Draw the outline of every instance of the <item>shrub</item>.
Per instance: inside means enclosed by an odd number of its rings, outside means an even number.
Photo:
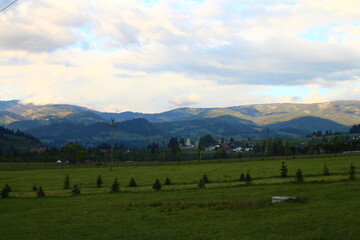
[[[250,184],[252,181],[252,179],[248,170],[245,178],[245,180],[246,184]]]
[[[137,185],[135,179],[132,177],[129,183],[129,187],[136,187]]]
[[[101,176],[102,175],[98,175],[98,177],[96,183],[96,184],[98,188],[102,187],[103,182]]]
[[[7,184],[6,184],[0,194],[2,198],[5,198],[9,196],[9,191],[7,187]]]
[[[38,186],[40,187],[37,189],[37,196],[40,197],[44,197],[45,195],[44,191],[43,190],[42,186]]]
[[[355,172],[355,167],[352,163],[350,166],[349,174],[349,178],[350,180],[354,180],[355,178],[356,170]]]
[[[32,189],[35,193],[38,189],[39,188],[35,185],[33,185]]]
[[[240,177],[239,181],[240,179],[240,182],[245,182],[246,179],[244,173],[241,173]]]
[[[159,179],[156,179],[155,183],[154,183],[152,188],[157,191],[159,191],[161,188],[162,187],[160,182]]]
[[[79,188],[77,184],[76,183],[73,187],[72,193],[73,195],[77,195],[81,193]]]
[[[165,181],[165,185],[171,185],[171,182],[168,176]]]
[[[204,173],[203,178],[205,184],[209,183],[209,180],[207,175],[205,174]]]
[[[64,183],[64,189],[69,189],[70,187],[70,181],[69,176],[67,173]]]
[[[205,183],[204,178],[202,178],[199,180],[198,187],[201,188],[205,188]]]
[[[282,162],[281,171],[281,177],[283,178],[287,178],[288,177],[287,172],[288,174],[288,170],[287,166],[286,166],[284,161]]]
[[[323,176],[329,176],[330,174],[329,170],[326,164],[327,163],[324,163],[323,174]]]
[[[4,188],[9,192],[12,192],[12,190],[10,186],[8,185],[10,184],[5,184]]]
[[[303,175],[301,169],[297,169],[299,170],[296,172],[295,178],[295,182],[303,182]]]
[[[113,185],[112,183],[111,191],[114,192],[119,192],[120,188],[120,184],[118,182],[118,178],[115,178]]]

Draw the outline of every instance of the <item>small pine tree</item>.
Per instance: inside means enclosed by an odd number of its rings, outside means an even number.
[[[2,198],[5,198],[9,196],[9,192],[7,187],[5,186],[8,184],[6,184],[0,194]]]
[[[35,193],[38,189],[39,188],[35,185],[33,185],[32,189]]]
[[[245,182],[246,179],[244,173],[241,173],[240,177],[239,181],[240,179],[240,182]]]
[[[43,190],[42,186],[39,186],[39,187],[36,192],[37,192],[37,196],[40,197],[44,197],[45,195],[44,191]]]
[[[69,176],[67,173],[64,183],[64,189],[69,189],[70,187],[70,181]]]
[[[165,185],[171,185],[172,184],[168,176],[165,181]]]
[[[119,192],[120,188],[120,184],[118,182],[118,178],[115,178],[115,180],[113,184],[112,183],[111,191],[114,192]]]
[[[137,187],[137,185],[135,179],[132,177],[129,183],[129,187]]]
[[[323,176],[329,176],[330,174],[329,170],[326,164],[327,163],[324,163],[323,174]]]
[[[73,195],[77,195],[81,193],[81,192],[77,184],[76,183],[73,187],[72,193]]]
[[[246,184],[250,184],[252,181],[252,179],[248,170],[245,178],[245,180]]]
[[[355,180],[355,173],[356,175],[355,167],[352,163],[350,166],[349,175],[349,179],[351,180]]]
[[[10,184],[5,184],[4,189],[5,187],[7,192],[12,192],[12,190],[10,186],[8,185]]]
[[[154,183],[152,188],[157,191],[161,190],[161,186],[162,187],[160,182],[159,179],[156,179],[155,183]]]
[[[281,177],[283,178],[287,178],[288,177],[287,172],[288,174],[288,170],[287,165],[286,167],[284,160],[282,163],[281,170],[280,168],[281,172]]]
[[[101,176],[102,175],[98,175],[98,177],[96,183],[96,184],[98,188],[102,187],[103,182]]]
[[[303,182],[303,175],[301,169],[297,169],[299,170],[296,172],[295,178],[295,182]]]
[[[209,183],[209,180],[207,175],[205,173],[203,176],[204,182],[205,184]]]
[[[198,187],[201,188],[205,188],[205,183],[204,178],[202,178],[199,180]]]

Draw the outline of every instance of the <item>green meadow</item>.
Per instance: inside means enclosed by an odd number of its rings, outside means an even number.
[[[359,239],[360,233],[359,223],[360,207],[360,180],[349,180],[348,174],[350,163],[360,167],[360,155],[348,155],[344,154],[330,157],[298,158],[284,159],[289,170],[287,178],[280,178],[281,159],[253,159],[248,161],[216,162],[208,163],[147,166],[126,166],[114,167],[112,172],[106,167],[30,170],[0,171],[0,188],[7,183],[13,188],[8,198],[0,198],[0,239],[193,239],[338,239]],[[271,196],[298,196],[298,201],[275,204],[271,204]],[[71,189],[63,189],[66,173],[70,178],[70,185],[79,184],[81,195],[72,196]],[[157,192],[151,188],[157,177],[163,184],[167,176],[171,179],[172,185],[164,186]],[[250,185],[239,181],[240,174],[249,171],[253,180]],[[46,196],[40,199],[32,189],[34,184],[43,186]],[[110,193],[110,187],[116,177],[120,181],[120,193]],[[206,173],[210,181],[203,190],[197,187],[199,180]],[[302,169],[304,177],[304,183],[294,183],[296,169]],[[100,174],[104,183],[101,188],[96,188],[96,180]],[[330,176],[322,176],[324,162],[330,170]],[[127,187],[132,177],[136,180],[138,187]]]

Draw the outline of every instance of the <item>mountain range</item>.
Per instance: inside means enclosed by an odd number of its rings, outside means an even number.
[[[112,117],[117,122],[116,137],[117,141],[130,142],[168,138],[174,136],[194,139],[206,134],[211,134],[218,137],[234,137],[238,139],[255,139],[264,138],[268,128],[272,137],[302,137],[311,132],[321,130],[327,130],[347,132],[350,126],[360,123],[360,101],[338,101],[322,103],[302,104],[287,103],[273,104],[263,104],[236,106],[223,108],[180,108],[160,113],[147,113],[131,112],[113,113],[96,111],[91,109],[74,105],[56,104],[42,105],[24,104],[16,100],[10,101],[0,101],[0,124],[12,129],[19,129],[33,135],[48,144],[58,145],[68,141],[75,141],[90,144],[94,144],[108,141],[110,133],[109,122]]]

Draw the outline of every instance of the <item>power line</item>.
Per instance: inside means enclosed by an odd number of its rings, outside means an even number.
[[[1,12],[5,10],[19,0],[15,0],[9,4],[2,9],[0,11]]]

